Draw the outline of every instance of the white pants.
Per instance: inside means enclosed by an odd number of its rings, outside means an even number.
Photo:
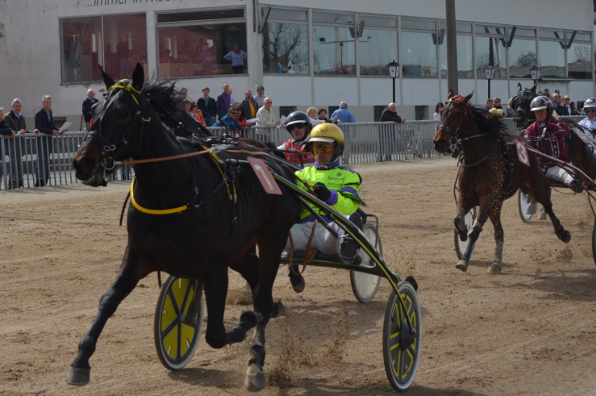
[[[315,228],[315,234],[312,239],[310,250],[314,249],[326,254],[339,254],[339,247],[343,241],[344,230],[339,227],[336,223],[332,222],[328,225],[338,234],[339,238],[336,239],[322,224],[318,223]],[[294,247],[294,251],[305,251],[310,237],[313,225],[313,222],[306,222],[308,223],[295,224],[290,231],[292,238]],[[289,237],[285,249],[288,252],[291,248]],[[349,216],[343,216],[347,218]]]
[[[548,177],[564,183],[569,186],[574,180],[574,179],[571,175],[561,168],[556,166],[553,166],[548,168],[546,172],[546,176]]]

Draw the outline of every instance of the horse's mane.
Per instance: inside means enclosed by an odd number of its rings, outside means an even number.
[[[509,134],[508,128],[502,119],[498,116],[490,114],[486,111],[481,109],[482,108],[470,105],[469,107],[473,118],[475,121],[481,133],[492,134]]]
[[[185,111],[183,102],[184,97],[179,91],[175,89],[175,82],[167,80],[159,81],[155,80],[151,80],[146,82],[144,90],[151,105],[159,118],[165,125],[169,127],[176,136],[187,137],[193,136],[202,137],[207,137],[212,135],[208,130],[198,123]]]

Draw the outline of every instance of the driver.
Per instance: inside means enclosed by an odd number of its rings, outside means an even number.
[[[297,111],[291,113],[286,120],[286,129],[291,134],[292,138],[278,147],[279,150],[304,152],[303,147],[307,142],[312,129],[312,125],[308,116],[305,112]],[[306,155],[301,155],[288,152],[284,153],[287,160],[295,164],[301,165],[300,157],[302,157],[302,164],[312,164],[315,162],[315,158],[311,152],[305,152]]]
[[[587,116],[585,119],[581,120],[578,124],[583,127],[584,134],[592,139],[596,139],[596,98],[588,98],[584,103],[583,109]],[[590,150],[594,156],[596,156],[596,152],[593,145],[588,145]]]
[[[297,185],[308,191],[304,183],[314,187],[314,194],[322,201],[331,206],[362,230],[362,219],[358,213],[361,178],[358,173],[339,165],[339,158],[343,152],[345,140],[344,135],[340,128],[331,123],[321,123],[313,128],[306,149],[314,154],[314,166],[307,167],[295,173],[298,179],[304,182]],[[337,240],[323,225],[317,223],[315,227],[310,248],[328,254],[339,254],[342,261],[349,264],[353,262],[359,250],[359,245],[348,235],[344,235],[344,230],[330,220],[314,205],[309,205],[319,212],[323,218],[338,234]],[[290,231],[295,251],[305,251],[316,219],[305,208],[302,213],[300,222],[292,227]],[[305,283],[302,275],[298,274],[298,265],[293,265],[296,274],[289,270],[290,281],[295,291],[299,293],[304,289]],[[291,244],[288,238],[285,250],[291,250]]]
[[[547,155],[551,156],[565,162],[569,162],[566,147],[565,138],[570,132],[565,122],[553,117],[553,104],[550,99],[544,96],[538,96],[531,101],[531,111],[535,113],[536,121],[529,126],[525,131],[524,135],[533,147]],[[546,159],[538,158],[542,169],[545,170],[546,176],[564,183],[577,193],[582,193],[582,187],[576,182],[572,176],[563,169],[550,163]],[[537,206],[535,200],[532,200],[526,212],[528,214],[535,214]]]

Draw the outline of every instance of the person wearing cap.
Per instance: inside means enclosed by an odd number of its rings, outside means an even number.
[[[357,212],[360,202],[360,187],[362,180],[358,173],[339,164],[345,142],[344,134],[338,126],[330,123],[321,123],[313,128],[305,149],[313,153],[315,160],[314,165],[295,172],[298,180],[297,184],[304,190],[309,191],[308,187],[312,188],[317,198],[332,207],[348,219],[357,227],[362,229],[362,219]],[[302,213],[300,222],[292,227],[290,231],[294,251],[305,251],[312,232],[315,232],[309,248],[331,255],[339,254],[342,261],[349,264],[353,262],[359,250],[359,245],[336,224],[329,219],[317,206],[309,204],[338,235],[338,239],[319,223],[315,224],[315,217],[305,208]],[[304,289],[304,278],[297,272],[289,271],[290,281],[295,291],[299,293]],[[286,247],[286,251],[291,250],[292,244],[289,238]],[[299,266],[294,265],[294,270]]]
[[[315,160],[312,152],[305,152],[303,149],[309,138],[310,133],[312,129],[312,125],[310,121],[310,117],[305,113],[300,111],[290,113],[286,120],[286,128],[292,137],[277,148],[286,151],[284,154],[287,160],[295,164],[313,164]],[[290,151],[300,152],[304,152],[305,155],[294,154]]]
[[[530,107],[536,117],[536,121],[527,128],[524,133],[525,137],[533,147],[547,155],[558,159],[562,161],[569,162],[566,146],[565,138],[570,132],[565,122],[553,117],[553,104],[550,99],[544,96],[538,96],[532,100]],[[563,169],[553,164],[547,160],[540,157],[538,159],[541,167],[545,172],[547,177],[562,182],[568,186],[576,193],[582,193],[582,186],[576,182],[572,176]],[[528,214],[534,214],[536,211],[536,203],[532,200],[526,212]]]
[[[583,131],[585,135],[592,139],[596,139],[596,98],[588,98],[584,103],[583,109],[587,116],[585,119],[581,120],[578,124],[583,127]],[[589,150],[591,151],[594,156],[596,156],[596,150],[592,145],[588,145]]]

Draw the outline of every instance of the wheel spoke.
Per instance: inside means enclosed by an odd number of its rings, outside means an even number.
[[[180,320],[178,316],[162,331],[161,330],[162,339],[170,333],[174,328],[180,324]]]

